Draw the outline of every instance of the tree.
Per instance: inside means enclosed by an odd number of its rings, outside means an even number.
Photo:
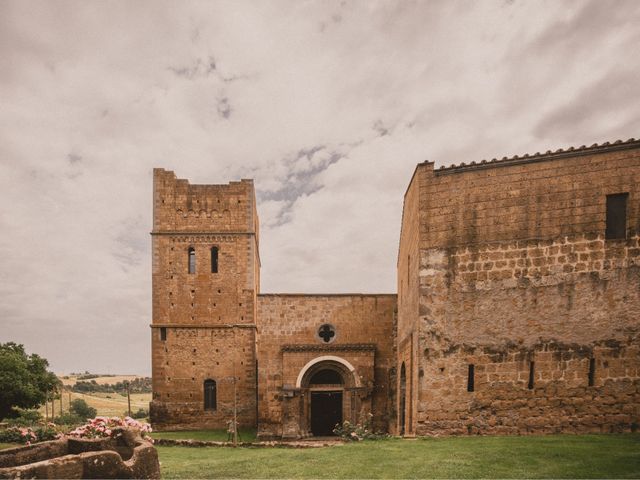
[[[89,406],[85,400],[77,398],[73,400],[70,404],[70,412],[77,415],[83,419],[92,418],[96,416],[97,410],[94,408]]]
[[[45,402],[48,394],[58,383],[57,377],[51,372],[47,371],[49,364],[47,360],[35,354],[27,355],[23,345],[12,342],[0,344],[0,420],[12,416],[14,407],[27,408],[36,408]]]

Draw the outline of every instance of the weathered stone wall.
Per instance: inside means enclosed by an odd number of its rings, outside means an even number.
[[[241,424],[254,426],[256,422],[256,368],[255,339],[256,295],[259,288],[258,223],[252,181],[245,180],[224,185],[191,185],[185,180],[177,179],[174,173],[157,168],[154,172],[154,230],[152,234],[153,264],[152,280],[153,284],[152,360],[153,382],[153,399],[150,412],[153,425],[160,428],[223,427],[232,416],[234,380],[237,394],[238,417]],[[216,381],[217,409],[204,410],[204,382],[207,378]],[[211,248],[218,247],[218,272],[212,272]],[[194,249],[196,258],[195,273],[189,273],[189,248]]]
[[[159,328],[153,328],[153,334],[156,339],[153,351],[154,383],[151,421],[154,427],[165,430],[195,428],[224,428],[233,415],[234,407],[234,378],[238,378],[235,385],[237,414],[240,425],[254,426],[256,421],[255,385],[256,379],[255,346],[255,329],[250,326],[244,327],[221,326],[200,328],[167,328],[167,341],[159,341]],[[208,378],[216,381],[217,408],[213,410],[204,410],[204,382]]]
[[[405,194],[403,209],[397,268],[398,308],[397,337],[397,378],[396,391],[399,392],[397,421],[392,433],[410,435],[415,434],[413,421],[418,397],[418,390],[413,386],[417,384],[418,379],[416,366],[418,362],[418,317],[420,293],[418,286],[419,251],[419,241],[420,195],[424,193],[420,186],[422,175],[414,175]],[[401,375],[404,364],[404,376]]]
[[[545,155],[538,157],[480,165],[434,170],[431,163],[420,164],[417,174],[424,193],[420,198],[421,249],[493,242],[508,242],[527,239],[550,239],[582,233],[603,233],[605,228],[605,195],[623,192],[632,192],[629,202],[628,225],[630,231],[637,231],[640,225],[638,200],[633,195],[638,189],[640,159],[638,153],[640,141],[626,144]]]
[[[442,276],[448,278],[450,286],[443,282],[439,286],[446,297],[447,307],[440,322],[426,319],[423,325],[423,357],[420,404],[421,414],[417,428],[419,433],[524,433],[534,431],[613,431],[633,429],[640,419],[640,337],[640,259],[637,236],[628,240],[628,246],[614,245],[607,249],[605,240],[590,240],[582,235],[577,238],[548,242],[547,246],[525,242],[528,247],[514,242],[501,248],[491,245],[475,248],[452,249],[442,265]],[[501,264],[488,272],[492,280],[473,280],[468,271],[473,258],[489,254],[495,259],[504,256],[532,261],[531,252],[547,252],[539,258],[550,267],[546,276],[535,273],[546,266],[540,265],[531,275],[517,268],[517,259],[507,279],[508,269]],[[469,363],[475,365],[475,392],[466,392]],[[563,251],[579,249],[580,255],[567,254],[574,261],[557,265]],[[597,260],[585,261],[589,269],[575,272],[581,254]],[[594,386],[589,386],[589,359],[594,359]],[[528,389],[531,362],[534,362],[533,389]],[[487,262],[480,261],[482,270],[490,268]]]
[[[300,393],[296,388],[296,382],[302,369],[309,361],[325,356],[334,356],[345,360],[353,366],[363,388],[358,390],[353,404],[359,408],[354,413],[356,422],[362,413],[371,412],[374,416],[374,424],[377,429],[388,430],[394,408],[390,400],[393,394],[392,369],[395,362],[393,336],[396,302],[396,295],[315,295],[269,294],[258,296],[258,354],[259,376],[258,382],[259,430],[260,437],[294,437],[307,432],[299,432],[302,412]],[[317,336],[318,327],[326,323],[333,325],[336,330],[335,340],[325,345]]]
[[[638,241],[640,226],[640,157],[638,141],[625,144],[504,161],[493,164],[451,168],[434,172],[432,164],[421,164],[416,172],[421,186],[420,257],[419,398],[415,428],[418,434],[513,433],[569,431],[624,431],[635,429],[640,421],[640,251]],[[604,240],[606,194],[629,192],[627,211],[627,238],[619,240]],[[467,392],[469,365],[475,365],[475,391]],[[589,386],[590,362],[594,368],[593,386]]]

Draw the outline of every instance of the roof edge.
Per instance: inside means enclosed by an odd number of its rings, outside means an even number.
[[[469,164],[463,163],[446,166],[442,166],[434,170],[435,175],[443,175],[500,167],[504,167],[564,158],[575,157],[597,153],[606,153],[616,151],[636,148],[640,148],[640,140],[631,138],[625,141],[619,140],[612,143],[606,142],[599,144],[595,143],[587,148],[586,144],[579,147],[570,147],[566,149],[558,149],[554,151],[549,150],[544,153],[537,152],[534,154],[515,155],[512,157],[504,157],[501,159],[494,158],[490,160],[473,161]]]

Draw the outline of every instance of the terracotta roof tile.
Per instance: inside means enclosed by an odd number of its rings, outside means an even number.
[[[565,149],[560,148],[554,151],[548,150],[544,153],[537,152],[533,155],[526,153],[522,155],[515,155],[511,157],[504,156],[499,161],[496,157],[489,160],[484,159],[478,162],[474,161],[468,164],[464,162],[447,166],[441,166],[435,172],[452,173],[459,171],[464,171],[475,168],[481,168],[484,166],[506,166],[515,163],[524,163],[527,161],[534,161],[557,157],[562,157],[588,154],[610,149],[613,147],[621,147],[631,148],[635,146],[640,146],[640,140],[632,138],[625,141],[621,140],[617,140],[613,143],[605,142],[601,144],[595,143],[588,147],[584,145],[577,147],[572,146]],[[613,148],[615,150],[619,148]]]

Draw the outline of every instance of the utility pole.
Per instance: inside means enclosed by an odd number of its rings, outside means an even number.
[[[48,391],[49,390],[45,391],[45,422],[48,422]]]
[[[63,413],[63,390],[61,390],[59,398],[60,398],[60,415],[64,414]]]
[[[125,383],[127,392],[128,408],[128,416],[131,417],[131,408],[130,389],[130,382],[126,381]]]

